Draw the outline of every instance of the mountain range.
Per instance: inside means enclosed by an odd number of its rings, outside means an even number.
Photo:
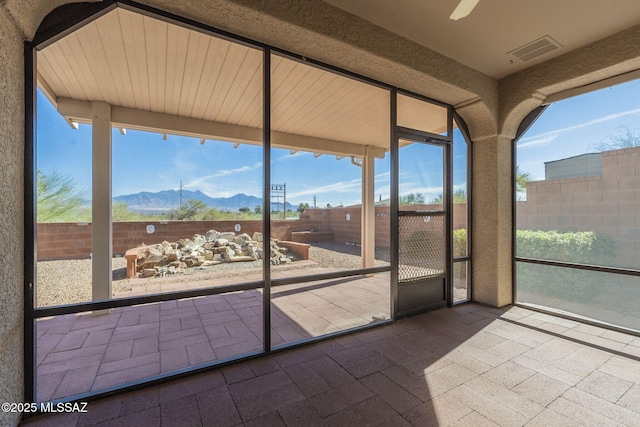
[[[127,203],[132,211],[143,212],[148,212],[167,211],[171,209],[178,208],[180,204],[180,191],[174,190],[164,190],[155,193],[149,192],[141,192],[132,194],[113,197],[113,202],[123,202]],[[257,206],[262,206],[262,199],[257,197],[239,193],[227,198],[214,198],[207,195],[199,190],[194,191],[186,190],[182,190],[182,201],[183,203],[190,199],[194,199],[202,202],[210,208],[214,208],[223,211],[237,211],[241,208],[246,207],[252,210]],[[279,210],[274,200],[272,203],[272,210]],[[288,210],[294,208],[288,201],[286,204]],[[279,205],[280,211],[283,205],[280,201]]]

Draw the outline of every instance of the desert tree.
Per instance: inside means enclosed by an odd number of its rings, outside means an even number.
[[[77,220],[80,215],[80,210],[84,204],[84,193],[77,189],[76,185],[72,178],[61,174],[57,172],[53,172],[46,174],[40,170],[36,170],[36,200],[37,222],[60,222]]]

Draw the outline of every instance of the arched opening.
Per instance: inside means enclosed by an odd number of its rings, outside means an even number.
[[[640,110],[637,102],[640,86],[637,79],[557,101],[538,112],[539,116],[529,121],[516,142],[515,184],[515,276],[516,302],[524,306],[568,316],[618,329],[638,331],[640,327],[637,316],[638,278],[640,274],[637,262],[637,174],[639,136],[634,123]]]

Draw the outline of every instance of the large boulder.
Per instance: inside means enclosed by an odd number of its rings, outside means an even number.
[[[166,262],[171,263],[169,262],[177,261],[181,258],[182,254],[180,250],[170,247],[165,250],[165,252]]]
[[[220,236],[220,234],[218,231],[214,230],[209,230],[205,235],[207,241],[213,241],[217,240]]]
[[[180,239],[175,242],[164,241],[154,246],[150,246],[138,252],[138,277],[150,277],[181,273],[188,267],[205,267],[219,264],[223,262],[248,262],[260,259],[264,256],[262,233],[257,232],[250,236],[246,233],[238,235],[232,232],[225,232],[221,233],[215,230],[209,230],[203,235],[195,234],[192,239]],[[291,262],[291,258],[286,253],[289,249],[285,247],[279,247],[277,239],[272,239],[269,246],[270,260],[273,265]]]
[[[204,236],[197,234],[193,236],[193,243],[198,247],[203,245],[207,242],[207,238]]]
[[[147,249],[147,250],[143,252],[144,258],[142,263],[139,268],[142,270],[148,269],[152,269],[166,259],[164,255],[160,250],[151,247]]]

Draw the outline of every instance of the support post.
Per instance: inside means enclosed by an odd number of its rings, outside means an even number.
[[[361,246],[362,268],[370,268],[374,267],[375,253],[375,194],[374,190],[375,180],[375,170],[374,172],[375,157],[370,146],[366,146],[365,151],[365,155],[362,161],[362,198],[361,221]]]
[[[111,106],[103,102],[93,102],[92,107],[92,297],[93,301],[110,299],[112,295],[112,205],[111,197],[112,189],[112,143]],[[101,310],[93,314],[104,314],[109,310]]]
[[[473,259],[473,300],[490,306],[501,307],[512,303],[512,225],[513,185],[511,172],[512,164],[512,138],[501,134],[487,137],[474,139],[473,150],[473,225],[472,253]]]

